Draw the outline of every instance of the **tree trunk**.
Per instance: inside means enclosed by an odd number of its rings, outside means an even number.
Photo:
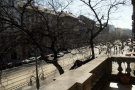
[[[90,43],[92,55],[92,58],[90,59],[95,59],[94,46],[92,38],[90,42]]]
[[[57,60],[51,61],[52,60],[47,60],[44,56],[42,52],[41,55],[44,61],[48,63],[52,64],[56,67],[60,74],[60,75],[64,73],[64,71],[60,65],[59,64]]]
[[[93,35],[93,30],[91,30],[91,36],[90,43],[92,55],[92,58],[90,59],[95,59],[94,47],[93,38],[94,40]]]
[[[57,69],[59,71],[60,75],[64,73],[64,71],[60,65],[59,65],[57,61],[56,61],[52,63]]]
[[[56,56],[57,53],[55,51],[54,56],[54,61],[48,60],[45,58],[43,49],[42,49],[40,45],[36,43],[37,48],[40,50],[40,54],[43,59],[45,62],[53,64],[57,69],[59,71],[60,75],[64,73],[64,71],[60,65],[59,64],[57,60],[57,54]]]

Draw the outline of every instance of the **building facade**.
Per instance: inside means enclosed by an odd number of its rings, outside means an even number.
[[[55,22],[57,15],[54,11],[41,7],[38,7],[38,10],[46,17],[48,17],[47,21],[48,23],[49,29],[50,31],[48,32],[46,28],[46,22],[42,19],[44,19],[44,17],[36,12],[35,13],[31,7],[27,7],[27,8],[24,14],[24,27],[33,35],[35,40],[43,47],[47,47],[50,46],[51,42],[51,41],[49,38],[45,37],[45,35],[51,32],[53,32],[49,35],[53,36],[58,34],[57,46],[62,48],[63,49],[70,49],[82,47],[87,45],[86,41],[88,41],[86,37],[87,36],[87,32],[85,31],[87,27],[83,24],[85,23],[70,13],[61,12],[59,24],[60,24],[59,29],[55,29],[56,27],[56,22],[57,24],[56,20]],[[0,47],[4,50],[0,50],[1,56],[1,58],[17,59],[22,60],[30,57],[33,55],[33,51],[32,51],[34,47],[32,43],[28,40],[26,35],[22,32],[14,27],[10,28],[8,28],[8,30],[3,31],[5,32],[0,33],[0,40],[1,44]],[[22,8],[24,4],[24,2],[15,2],[11,4],[13,4],[15,3],[18,10]],[[44,48],[45,53],[51,53],[48,49]],[[16,13],[15,17],[16,16],[20,19],[19,14]],[[18,18],[18,21],[16,22],[20,23]],[[5,45],[5,49],[4,47]],[[57,31],[54,31],[55,30]]]

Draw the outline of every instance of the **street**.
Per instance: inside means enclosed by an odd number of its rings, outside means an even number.
[[[32,63],[26,64],[25,64],[21,66],[12,68],[4,71],[2,73],[2,84],[1,88],[3,88],[7,90],[8,89],[13,89],[22,90],[22,89],[24,90],[29,88],[32,89],[30,88],[35,88],[35,81],[36,75],[35,71],[36,67],[35,66],[35,62]],[[91,53],[90,54],[90,49],[88,48],[81,48],[80,50],[76,49],[72,50],[71,53],[66,54],[62,57],[59,58],[58,63],[61,65],[65,72],[69,70],[76,60],[83,60],[81,61],[85,60],[90,57]],[[53,82],[53,78],[59,75],[59,74],[56,68],[51,64],[46,64],[43,60],[39,62],[38,65],[40,84],[41,86],[45,84],[49,84],[52,80]],[[98,57],[104,54],[105,54],[106,51],[102,51],[101,55],[96,47],[95,50],[96,57]],[[124,47],[125,51],[122,55],[121,53],[114,56],[123,56],[127,53],[126,50],[129,47]],[[110,55],[113,55],[113,50],[112,48],[112,54]],[[115,65],[116,67],[118,66],[116,65]],[[31,84],[30,82],[31,80]],[[31,86],[28,86],[29,85]]]
[[[5,88],[6,90],[9,89],[16,89],[21,87],[25,85],[27,86],[30,81],[31,78],[32,82],[35,82],[35,62],[32,63],[26,64],[25,64],[21,66],[8,69],[3,71],[2,74],[2,86],[0,86],[0,88]],[[64,70],[65,71],[69,70],[76,60],[83,60],[81,61],[88,59],[86,58],[90,57],[91,53],[90,54],[90,49],[85,49],[81,48],[81,50],[79,50],[75,49],[71,51],[71,53],[66,54],[62,57],[58,59],[60,60],[57,62],[61,65]],[[48,79],[53,79],[50,77],[54,77],[58,75],[59,75],[59,74],[55,67],[51,64],[47,64],[43,61],[41,61],[40,63],[39,61],[38,67],[39,77],[40,79],[45,78],[45,81],[46,79],[48,83],[50,81],[52,80],[47,80]],[[96,52],[95,52],[98,57],[98,51],[99,50],[95,49]]]

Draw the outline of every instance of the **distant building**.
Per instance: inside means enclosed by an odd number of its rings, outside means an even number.
[[[126,35],[132,37],[132,30],[128,29],[124,29],[121,31],[121,35]]]
[[[131,37],[132,35],[132,30],[128,29],[120,28],[116,28],[115,30],[116,36],[120,37],[121,36],[127,36]]]
[[[116,28],[115,31],[116,36],[118,37],[122,36],[121,35],[120,31],[123,29],[120,28]]]
[[[95,21],[85,16],[81,15],[78,17],[81,21],[85,22],[84,23],[87,28],[92,29],[93,25],[95,28],[96,22]]]
[[[115,26],[113,25],[108,24],[107,27],[109,31],[109,33],[114,32],[115,32]]]

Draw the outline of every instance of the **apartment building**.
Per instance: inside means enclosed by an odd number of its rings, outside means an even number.
[[[89,44],[87,42],[88,40],[89,39],[85,36],[88,36],[87,29],[86,30],[87,27],[83,21],[73,15],[74,14],[63,12],[59,12],[57,13],[52,10],[39,6],[32,6],[34,7],[28,6],[25,11],[23,18],[23,28],[33,35],[34,38],[36,42],[40,44],[43,47],[47,47],[51,45],[51,41],[50,38],[46,37],[47,34],[53,37],[57,38],[57,48],[65,49],[69,49],[78,48]],[[3,28],[1,28],[1,30],[4,29],[4,31],[0,33],[1,44],[0,46],[2,49],[0,52],[1,53],[1,57],[13,59],[23,59],[31,57],[33,54],[33,50],[34,46],[30,40],[28,39],[27,34],[19,29],[22,27],[18,27],[14,25],[8,25],[13,27],[11,27],[7,29],[4,28],[5,24],[5,22],[3,22],[4,24]],[[18,10],[16,11],[12,10],[13,14],[11,13],[14,17],[12,17],[15,21],[13,22],[20,24],[21,22],[20,23],[21,20],[20,13],[22,9],[25,4],[25,1],[17,1],[12,3],[15,7]],[[43,48],[46,54],[51,52],[49,49],[45,48]],[[57,18],[59,14],[59,22],[57,22]],[[47,18],[47,20],[44,19]],[[92,24],[91,22],[90,25]],[[59,24],[58,26],[56,25]],[[12,0],[14,1],[16,0]]]

